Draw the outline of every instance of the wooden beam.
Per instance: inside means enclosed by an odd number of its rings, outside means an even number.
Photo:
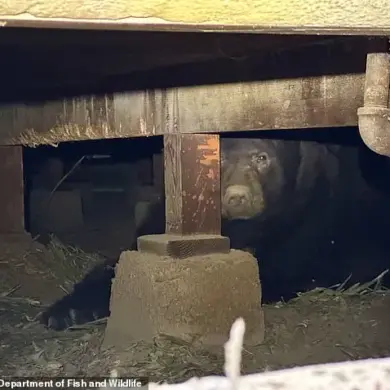
[[[237,0],[233,1],[217,0],[177,0],[173,2],[169,0],[141,0],[123,1],[101,0],[45,0],[37,2],[33,0],[0,1],[0,22],[3,27],[12,26],[23,26],[89,29],[166,30],[175,31],[208,31],[274,33],[325,34],[390,35],[390,20],[388,16],[389,4],[387,0],[373,0],[369,1],[351,0],[280,0]]]
[[[179,235],[206,234],[221,235],[220,175],[220,160],[219,135],[202,135],[194,134],[188,135],[170,134],[164,136],[164,152],[166,215],[166,233]]]
[[[96,96],[52,102],[35,106],[11,106],[0,110],[0,143],[8,145],[19,144],[30,146],[80,140],[137,137],[165,134],[177,126],[181,133],[195,133],[221,132],[290,129],[325,127],[357,126],[357,109],[363,105],[364,73],[279,80],[261,81],[249,83],[233,83],[187,88],[175,88],[164,91],[148,91],[101,96]],[[175,117],[172,112],[178,113]]]
[[[0,146],[0,226],[0,234],[7,234],[24,233],[24,188],[23,165],[23,152],[21,146]]]
[[[177,132],[184,133],[228,132],[242,130],[261,130],[351,126],[357,125],[357,109],[363,105],[364,76],[366,55],[369,49],[368,40],[354,38],[329,45],[316,45],[308,49],[299,49],[280,54],[251,58],[244,61],[225,61],[171,68],[157,72],[134,75],[129,79],[101,81],[101,90],[120,90],[109,93],[43,100],[26,104],[8,102],[0,107],[0,144],[23,144],[33,146],[39,144],[55,144],[59,142],[92,139],[133,137],[157,135]],[[9,99],[13,91],[7,90],[0,99]],[[28,95],[23,93],[24,100],[28,100]]]

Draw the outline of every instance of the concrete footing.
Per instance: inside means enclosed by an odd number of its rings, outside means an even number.
[[[178,259],[134,251],[123,252],[117,265],[115,278],[113,282],[110,305],[111,313],[107,326],[103,346],[108,347],[125,348],[131,343],[139,340],[150,341],[159,333],[211,346],[221,346],[227,341],[231,325],[237,317],[243,317],[246,323],[245,345],[255,345],[264,341],[264,319],[261,304],[261,289],[259,280],[257,261],[247,252],[232,250],[227,253],[189,257],[184,259]]]

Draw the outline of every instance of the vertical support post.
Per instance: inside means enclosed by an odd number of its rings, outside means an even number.
[[[176,134],[164,134],[164,152],[165,212],[166,220],[165,235],[147,236],[138,237],[137,244],[139,251],[155,253],[159,255],[181,258],[212,253],[227,253],[230,249],[230,239],[221,236],[221,206],[220,183],[220,150],[219,135],[209,134]]]
[[[166,203],[166,233],[183,235],[200,234],[221,234],[220,176],[220,154],[219,135],[204,134],[169,134],[164,136],[165,195]]]
[[[0,230],[0,234],[13,234],[24,233],[24,189],[23,166],[23,153],[22,146],[0,146]]]

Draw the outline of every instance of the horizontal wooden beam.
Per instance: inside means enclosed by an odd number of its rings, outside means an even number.
[[[257,58],[241,62],[234,61],[209,64],[200,64],[132,77],[128,87],[123,81],[117,83],[123,90],[108,93],[17,104],[9,102],[0,106],[0,144],[23,144],[27,145],[54,144],[64,141],[93,139],[134,137],[166,134],[175,132],[186,133],[201,133],[228,132],[242,130],[262,130],[349,126],[357,125],[357,110],[363,103],[364,74],[366,54],[370,47],[368,40],[352,39],[330,46],[318,45],[309,49],[293,51],[288,54]]]
[[[373,0],[369,1],[353,0],[237,0],[233,1],[217,0],[175,0],[134,0],[130,1],[96,0],[43,0],[38,2],[34,0],[0,1],[0,23],[4,26],[23,26],[67,28],[151,30],[190,31],[229,31],[275,33],[328,34],[385,35],[390,33],[390,20],[388,16],[389,4],[387,0]]]
[[[7,145],[16,144],[35,146],[42,144],[55,144],[66,141],[134,137],[158,135],[173,132],[174,127],[178,127],[181,133],[207,133],[239,131],[349,126],[357,126],[357,109],[363,105],[364,74],[349,74],[345,75],[324,76],[302,79],[281,80],[187,88],[174,88],[167,91],[152,91],[118,94],[107,96],[66,100],[37,106],[12,106],[7,109],[1,109],[0,124],[0,143]]]

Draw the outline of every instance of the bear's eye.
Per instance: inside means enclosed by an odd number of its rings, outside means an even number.
[[[252,156],[252,161],[256,164],[263,166],[267,166],[269,162],[269,159],[267,153],[261,153]]]

